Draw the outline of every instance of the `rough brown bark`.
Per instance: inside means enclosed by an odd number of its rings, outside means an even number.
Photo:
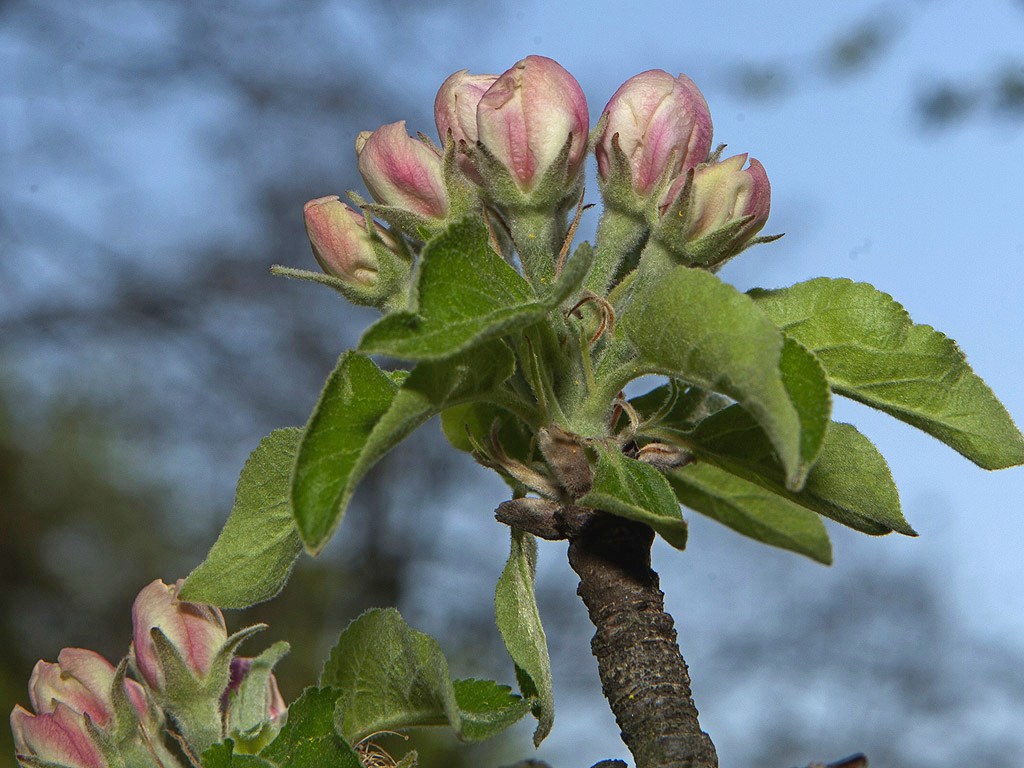
[[[570,564],[580,578],[578,591],[597,630],[591,646],[597,660],[602,688],[638,768],[717,768],[718,760],[711,738],[700,729],[697,710],[692,699],[688,670],[677,645],[673,618],[666,613],[657,574],[650,569],[650,551],[654,535],[648,526],[598,512],[578,535],[571,537],[568,556]]]

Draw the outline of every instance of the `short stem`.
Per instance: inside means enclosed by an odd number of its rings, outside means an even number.
[[[625,743],[635,758],[637,768],[717,768],[718,760],[711,738],[699,728],[698,713],[692,699],[688,670],[677,645],[673,618],[665,612],[658,577],[650,568],[650,551],[654,532],[642,524],[599,513],[581,534],[569,543],[569,562],[580,578],[579,593],[597,630],[592,642],[604,693],[615,716]]]
[[[535,288],[541,290],[551,285],[555,277],[555,265],[567,231],[565,217],[546,211],[521,210],[507,215],[508,225],[525,274]]]
[[[604,296],[623,263],[636,258],[638,250],[647,232],[646,226],[636,216],[625,213],[614,208],[606,207],[599,222],[596,239],[594,264],[586,280],[586,288],[598,295]]]

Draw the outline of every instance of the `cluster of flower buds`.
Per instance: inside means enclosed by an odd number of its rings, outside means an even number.
[[[609,100],[591,138],[587,101],[577,80],[556,61],[532,54],[499,75],[458,71],[447,78],[436,95],[433,110],[441,148],[422,134],[411,138],[402,120],[359,135],[356,144],[359,169],[373,202],[352,195],[363,216],[331,196],[306,204],[306,226],[316,257],[325,271],[343,283],[342,291],[355,301],[388,309],[403,305],[415,250],[446,224],[475,210],[500,223],[494,240],[508,258],[516,249],[525,274],[536,282],[547,283],[567,229],[566,212],[581,199],[585,156],[589,145],[594,149],[606,212],[619,217],[638,247],[650,239],[664,247],[677,261],[712,269],[751,244],[769,217],[770,189],[762,164],[742,154],[722,161],[712,149],[713,121],[706,101],[692,79],[660,70],[642,72],[623,83]]]
[[[661,70],[650,70],[630,78],[616,91],[603,111],[595,142],[600,184],[606,205],[648,224],[652,235],[686,264],[704,267],[716,267],[748,246],[767,221],[770,207],[770,186],[763,166],[753,158],[745,169],[746,153],[720,161],[718,151],[711,155],[713,124],[707,103],[695,84],[683,74],[675,77]]]
[[[255,751],[280,730],[287,711],[270,668],[288,648],[282,643],[255,659],[234,656],[238,643],[261,628],[253,627],[228,637],[222,613],[216,608],[177,600],[181,582],[169,586],[158,580],[144,587],[133,605],[133,640],[129,656],[116,668],[94,651],[68,647],[60,652],[57,663],[37,662],[29,682],[29,697],[34,713],[16,705],[10,716],[18,760],[25,768],[106,768],[110,766],[149,766],[169,768],[180,764],[166,748],[162,732],[168,720],[196,754],[228,735],[236,740],[236,751]],[[126,677],[130,662],[138,681]]]

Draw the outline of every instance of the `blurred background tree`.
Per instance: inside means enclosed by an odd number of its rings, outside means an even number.
[[[787,37],[713,43],[714,30],[743,27],[745,9],[689,8],[651,3],[644,39],[630,34],[638,11],[623,18],[616,48],[614,6],[561,9],[480,1],[332,3],[325,0],[183,3],[172,0],[0,1],[0,510],[0,694],[6,708],[21,700],[33,663],[71,645],[95,648],[115,660],[128,643],[130,600],[152,578],[177,579],[197,564],[226,516],[239,469],[262,435],[279,426],[302,425],[337,354],[354,343],[370,316],[320,289],[270,277],[271,262],[313,267],[300,220],[303,201],[359,186],[349,145],[357,131],[407,117],[413,129],[430,130],[433,89],[456,68],[498,72],[528,52],[559,58],[587,88],[594,121],[607,95],[626,77],[651,65],[686,71],[706,90],[718,125],[733,129],[756,109],[783,114],[826,86],[836,92],[875,77],[902,78],[903,103],[890,104],[911,143],[991,119],[1017,148],[1024,116],[1024,63],[1005,54],[909,76],[899,63],[910,38],[930,34],[942,2],[882,3],[864,16],[832,11],[826,28],[797,0],[774,9],[793,29]],[[694,548],[670,568],[660,567],[694,672],[697,699],[725,764],[790,765],[857,749],[904,768],[966,762],[981,768],[1024,765],[1024,684],[1021,643],[975,632],[959,613],[943,557],[869,557],[874,542],[839,539],[840,557],[867,566],[824,572],[785,553],[762,553],[709,524],[694,520]],[[398,605],[413,625],[437,634],[460,674],[512,678],[491,618],[490,591],[503,562],[506,537],[489,515],[505,491],[444,445],[433,424],[363,483],[338,543],[317,561],[303,560],[283,596],[231,622],[268,621],[270,639],[288,638],[294,651],[279,669],[287,699],[314,678],[323,655],[345,624],[369,605]],[[540,586],[561,705],[555,733],[540,755],[565,768],[589,764],[618,750],[587,648],[590,629],[560,555],[542,562]],[[801,179],[789,188],[780,167],[776,188],[781,229],[813,228],[820,191]],[[423,766],[498,765],[530,753],[524,729],[509,742],[452,755],[444,739]],[[786,266],[799,267],[808,243],[797,234],[774,249],[796,249]],[[747,125],[755,155],[783,139]],[[13,764],[8,730],[0,728],[0,765]],[[996,258],[1024,252],[1019,227]],[[1000,23],[981,11],[969,15],[973,26]],[[692,32],[695,18],[711,32]]]

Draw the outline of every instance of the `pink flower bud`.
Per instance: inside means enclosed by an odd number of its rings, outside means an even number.
[[[40,714],[53,712],[58,704],[62,704],[81,714],[87,714],[100,729],[106,729],[114,716],[112,693],[116,668],[99,654],[90,650],[71,648],[65,648],[60,652],[57,663],[38,661],[33,670],[29,684],[29,696],[34,710]],[[146,716],[147,708],[145,694],[141,684],[127,678],[123,684],[141,719]]]
[[[372,287],[378,279],[379,262],[373,246],[373,236],[368,232],[365,217],[340,201],[339,196],[328,196],[309,201],[304,206],[305,225],[315,258],[326,273],[363,287]],[[385,232],[378,230],[379,235],[387,246],[396,247],[392,238]]]
[[[629,161],[634,192],[642,196],[647,195],[660,178],[682,174],[707,159],[712,140],[712,120],[706,101],[694,82],[682,74],[675,78],[663,70],[648,70],[627,80],[610,99],[603,113],[606,118],[602,133],[595,147],[600,178],[607,183],[611,176],[613,161],[612,141],[617,135],[620,148]]]
[[[69,768],[107,768],[107,763],[101,751],[89,735],[83,714],[58,701],[46,712],[34,715],[20,706],[15,706],[10,717],[16,752],[20,756],[33,757],[40,761]]]
[[[473,75],[467,70],[461,70],[448,77],[442,85],[436,96],[434,106],[435,121],[441,142],[445,143],[449,129],[455,142],[465,141],[469,144],[475,144],[478,138],[477,127],[477,107],[484,94],[499,77],[491,74]]]
[[[521,190],[529,193],[557,159],[568,139],[572,137],[567,163],[567,178],[574,179],[580,171],[585,154],[589,130],[589,114],[584,94],[577,80],[553,59],[532,55],[519,62],[499,77],[480,99],[477,110],[478,139],[496,159],[506,167]]]
[[[699,166],[695,170],[686,215],[686,239],[692,242],[711,234],[748,216],[754,217],[729,239],[732,244],[740,248],[766,224],[770,209],[770,183],[761,163],[751,157],[748,169],[743,169],[749,155],[741,154],[722,161]],[[685,178],[681,177],[673,183],[666,198],[667,203],[673,202],[685,185]]]
[[[403,209],[429,219],[444,220],[450,211],[450,202],[445,184],[441,155],[425,142],[411,138],[406,131],[404,120],[383,126],[372,132],[361,132],[357,138],[356,147],[359,170],[373,198],[380,204]]]
[[[167,638],[190,670],[199,678],[205,678],[210,671],[215,657],[227,641],[226,625],[222,613],[216,607],[179,601],[176,596],[184,580],[178,580],[174,586],[168,586],[158,579],[143,588],[136,598],[132,609],[133,631],[133,654],[138,671],[153,690],[162,691],[164,683],[164,672],[152,636],[152,630],[159,629]]]

